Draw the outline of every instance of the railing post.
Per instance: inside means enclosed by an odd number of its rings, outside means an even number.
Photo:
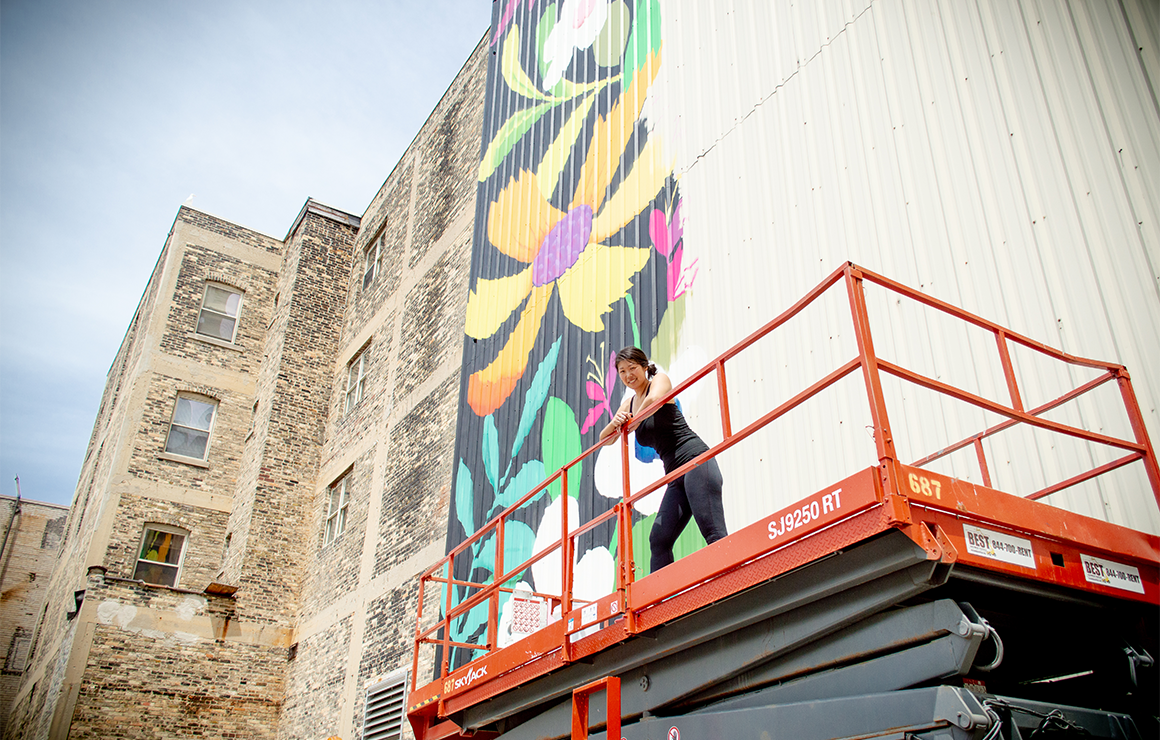
[[[723,438],[727,439],[732,436],[731,421],[731,416],[729,406],[724,360],[720,360],[716,364],[719,398],[719,404],[721,409]]]
[[[1158,506],[1160,508],[1160,469],[1144,423],[1143,417],[1130,380],[1128,371],[1122,367],[1116,371],[1116,377],[1136,441],[1140,445],[1144,448],[1144,466]]]
[[[454,568],[454,553],[448,554],[447,576],[444,605],[442,652],[440,679],[444,678],[449,674],[450,656],[450,642],[451,620],[449,616],[452,607]]]
[[[621,733],[621,710],[620,677],[608,676],[573,690],[571,740],[587,740],[589,727],[589,710],[591,694],[603,688],[606,693],[606,737],[610,740],[620,739]]]
[[[621,598],[626,630],[630,635],[636,632],[636,620],[630,597],[631,587],[635,577],[633,557],[632,526],[632,507],[628,500],[631,495],[631,485],[629,472],[630,456],[627,432],[622,432],[621,447],[623,488],[622,501],[617,504],[618,536],[618,564]]]
[[[498,646],[499,597],[501,593],[497,585],[504,573],[505,525],[505,517],[501,514],[496,526],[496,551],[494,559],[494,570],[492,576],[492,584],[495,588],[493,595],[489,599],[488,646],[489,650],[495,650]]]
[[[425,588],[428,578],[429,577],[425,575],[420,578],[415,630],[414,648],[413,652],[412,669],[410,679],[410,691],[414,691],[418,685],[417,681],[420,645],[421,645],[422,622],[424,602]]]
[[[975,437],[973,444],[981,470],[983,485],[989,488],[993,488],[989,472],[988,464],[985,456],[984,447],[983,449],[981,438]]]
[[[561,483],[562,487],[561,498],[561,577],[562,590],[561,599],[561,616],[568,614],[572,608],[572,544],[569,532],[568,503],[568,472],[566,468],[562,470]]]
[[[1020,396],[1012,362],[1010,357],[1006,332],[998,330],[995,332],[999,353],[1013,408],[1021,412],[1025,410]]]
[[[879,463],[879,473],[884,495],[883,501],[890,524],[907,524],[911,522],[908,501],[901,493],[897,478],[897,456],[888,417],[878,364],[872,340],[861,271],[851,263],[846,269],[846,282],[861,365],[866,385],[874,429],[875,440]]]

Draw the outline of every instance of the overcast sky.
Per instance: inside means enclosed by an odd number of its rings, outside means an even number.
[[[0,0],[0,494],[14,496],[16,475],[24,498],[66,504],[71,501],[109,369],[178,209],[192,195],[191,207],[281,239],[308,197],[360,216],[488,27],[492,8],[491,0],[340,0],[327,4],[282,0],[211,0],[195,3],[167,0]]]

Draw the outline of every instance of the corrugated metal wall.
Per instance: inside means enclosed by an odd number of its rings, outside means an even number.
[[[591,445],[622,397],[609,360],[621,345],[641,345],[677,381],[755,330],[848,260],[1075,355],[1121,362],[1130,368],[1152,438],[1160,439],[1156,407],[1160,393],[1160,128],[1156,4],[1133,0],[943,0],[772,2],[764,0],[507,0],[495,3],[449,540],[452,547],[562,463]],[[731,531],[876,461],[863,381],[857,374],[724,456],[726,511]],[[729,366],[734,430],[856,355],[847,298],[839,288]],[[994,338],[873,288],[868,297],[879,355],[993,400],[1008,401]],[[985,445],[996,487],[1028,493],[1112,458],[1111,452],[1050,434],[1028,431],[1003,434]],[[619,494],[619,462],[611,451],[574,472],[568,496],[555,489],[535,502],[504,533],[509,565],[558,535],[561,505],[583,520],[608,509]],[[910,461],[999,421],[981,411],[898,382],[886,383],[899,455]],[[1152,532],[1160,532],[1160,516],[1139,464],[1049,498],[1053,504]],[[1028,407],[1055,397],[1091,377],[1025,350],[1012,351]],[[1049,418],[1124,436],[1131,435],[1115,386],[1105,386],[1097,396],[1051,412]],[[581,542],[576,588],[593,596],[612,590],[612,531],[599,530]],[[693,426],[711,444],[721,439],[715,386],[709,380],[680,397]],[[457,560],[460,574],[483,578],[495,566],[494,538]],[[935,469],[978,481],[979,465],[970,452],[937,464]],[[537,590],[558,588],[556,559],[530,574]],[[659,497],[638,507],[634,534],[645,537]],[[482,628],[483,611],[455,624],[457,641]],[[659,473],[659,463],[637,463],[634,484]]]
[[[1156,405],[1160,395],[1160,116],[1157,111],[1157,5],[1139,2],[900,1],[783,3],[755,0],[674,0],[663,4],[664,63],[644,111],[651,133],[669,144],[682,194],[686,259],[699,259],[696,284],[687,297],[678,350],[709,359],[785,308],[847,259],[1073,354],[1121,362],[1129,368],[1153,439],[1160,439]],[[725,464],[731,529],[874,462],[860,377],[854,376],[821,403],[738,449]],[[881,355],[995,400],[1008,400],[994,341],[986,335],[873,292],[869,298]],[[855,352],[844,295],[837,294],[730,374],[733,408],[763,411],[808,385]],[[1112,458],[1110,452],[1047,434],[1018,433],[992,441],[987,448],[999,487],[1030,492]],[[903,459],[919,457],[995,422],[976,410],[894,383],[891,415]],[[1050,499],[1053,504],[1149,531],[1160,532],[1160,516],[1139,464]],[[1030,405],[1049,399],[1091,377],[1016,350],[1015,362]],[[1053,412],[1050,418],[1131,436],[1114,386],[1095,399]],[[691,406],[696,429],[709,431],[717,412],[712,392]],[[970,451],[940,469],[978,482],[978,464]]]

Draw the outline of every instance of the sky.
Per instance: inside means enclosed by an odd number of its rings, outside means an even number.
[[[70,0],[0,0],[0,495],[16,496],[16,476],[23,498],[63,504],[71,502],[108,373],[181,204],[282,240],[308,197],[360,216],[490,25],[491,0],[339,0],[326,4],[288,0]]]

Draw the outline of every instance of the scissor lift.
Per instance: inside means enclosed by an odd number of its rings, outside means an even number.
[[[1119,365],[1069,356],[848,263],[780,316],[672,390],[671,397],[711,374],[717,375],[724,440],[696,461],[634,492],[625,474],[624,497],[612,510],[578,526],[563,514],[561,542],[510,568],[503,563],[503,530],[512,513],[557,479],[597,450],[589,449],[461,544],[423,575],[408,714],[417,739],[501,737],[506,740],[572,737],[687,740],[695,738],[1002,738],[1014,740],[1031,736],[1133,738],[1160,734],[1156,656],[1160,622],[1160,538],[1042,504],[1038,499],[1125,466],[1141,465],[1154,498],[1160,505],[1160,474],[1126,370]],[[730,448],[859,369],[865,382],[880,461],[652,574],[634,579],[630,507],[695,465]],[[741,430],[731,430],[725,364],[841,282],[847,289],[859,355]],[[994,334],[1011,401],[1002,404],[939,382],[875,356],[863,289],[866,280]],[[1123,451],[1122,457],[1022,497],[993,489],[982,440],[1020,423]],[[1007,420],[908,466],[896,456],[881,380],[883,372],[1000,415]],[[499,648],[498,619],[506,584],[544,557],[561,557],[563,593],[538,595],[559,610],[563,617],[509,646]],[[1012,342],[1061,362],[1092,368],[1099,376],[1039,408],[1024,409],[1008,345]],[[617,524],[618,589],[594,601],[579,603],[571,593],[571,567],[577,537],[611,520]],[[1107,383],[1117,383],[1134,439],[1123,439],[1049,420],[1042,415]],[[455,558],[486,537],[495,537],[496,578],[483,584],[456,578]],[[969,446],[977,452],[983,485],[947,477],[923,466]],[[451,621],[487,604],[488,628],[476,644],[451,641]],[[436,656],[433,681],[418,685],[422,650]],[[452,662],[456,654],[482,655],[461,666]],[[456,602],[455,586],[470,594]],[[620,447],[627,472],[627,439]]]

